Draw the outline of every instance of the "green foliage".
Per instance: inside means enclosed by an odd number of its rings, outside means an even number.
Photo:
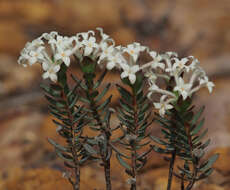
[[[150,141],[146,140],[149,135],[146,132],[147,128],[151,125],[152,122],[149,122],[150,110],[149,112],[150,105],[147,101],[146,96],[143,91],[144,81],[141,75],[137,75],[137,81],[132,85],[127,78],[123,79],[122,81],[124,85],[128,86],[128,89],[123,86],[117,85],[117,89],[120,94],[120,105],[117,109],[117,117],[119,118],[120,122],[119,128],[123,131],[123,135],[115,140],[117,142],[125,149],[129,152],[125,154],[121,151],[117,149],[114,149],[118,161],[125,169],[126,173],[132,177],[132,178],[136,178],[137,174],[143,167],[146,163],[147,156],[151,151],[151,147],[145,152],[142,148],[149,145]]]
[[[196,181],[200,180],[209,176],[212,172],[212,167],[213,163],[217,160],[218,154],[214,155],[206,161],[204,161],[205,149],[209,144],[211,140],[203,141],[203,139],[207,133],[208,129],[203,129],[204,122],[204,118],[200,118],[204,110],[204,106],[196,112],[194,110],[194,106],[192,106],[192,101],[189,97],[184,101],[179,98],[178,102],[174,105],[174,109],[168,111],[165,118],[162,117],[156,114],[156,121],[161,125],[162,129],[163,140],[157,137],[151,136],[152,140],[161,146],[154,145],[153,150],[159,153],[175,155],[184,161],[184,167],[178,166],[177,168],[179,172],[177,175],[174,171],[175,176],[179,177],[183,181],[181,182],[187,181],[188,183],[186,190],[191,189]]]
[[[174,108],[166,112],[165,118],[155,113],[154,120],[160,125],[163,138],[159,138],[148,134],[147,131],[154,119],[151,119],[150,104],[144,91],[144,80],[142,74],[137,74],[136,82],[131,84],[128,78],[122,79],[122,85],[115,85],[120,94],[119,106],[116,110],[116,115],[120,122],[116,128],[110,128],[110,119],[113,112],[110,106],[112,95],[107,95],[111,87],[110,83],[104,85],[103,81],[107,73],[106,69],[97,79],[96,74],[97,68],[97,63],[93,61],[90,57],[86,57],[79,62],[84,80],[79,80],[77,76],[71,75],[71,77],[75,83],[70,89],[66,74],[67,68],[63,63],[58,75],[58,82],[47,85],[41,85],[49,105],[50,112],[55,118],[53,121],[57,128],[58,134],[66,139],[66,144],[62,145],[48,138],[49,143],[54,146],[56,154],[64,161],[65,166],[74,170],[76,176],[74,182],[70,176],[69,180],[72,185],[80,184],[80,166],[91,160],[99,160],[104,167],[106,183],[106,189],[111,190],[110,173],[110,159],[114,151],[118,162],[125,168],[125,172],[132,178],[131,190],[136,189],[136,181],[138,173],[146,164],[148,155],[152,150],[166,156],[165,158],[170,161],[169,178],[169,182],[173,175],[181,179],[181,186],[183,190],[190,190],[196,181],[203,179],[209,176],[213,170],[212,166],[218,158],[218,153],[205,160],[204,157],[206,147],[210,144],[210,139],[203,141],[208,129],[203,129],[204,121],[203,115],[204,107],[195,112],[191,97],[183,100],[180,96],[174,104]],[[83,130],[87,127],[96,132],[94,137],[83,136]],[[122,130],[122,136],[111,140],[112,133],[118,129]],[[177,158],[181,159],[183,164],[178,165],[175,173],[174,168],[174,163]],[[150,144],[152,139],[154,145]],[[115,146],[118,144],[119,148]]]
[[[102,82],[106,75],[107,69],[99,76],[98,80],[95,73],[97,69],[97,63],[89,57],[85,57],[80,63],[84,81],[80,81],[76,76],[72,75],[73,80],[79,83],[80,89],[80,93],[79,91],[80,96],[79,100],[83,103],[84,107],[83,110],[87,115],[87,120],[89,121],[89,125],[88,125],[90,129],[97,132],[94,137],[87,137],[87,144],[84,145],[85,150],[93,157],[101,161],[104,167],[105,171],[106,189],[111,189],[110,174],[110,159],[112,154],[112,150],[110,140],[111,135],[114,130],[110,128],[110,123],[111,111],[109,106],[111,101],[112,95],[106,98],[105,98],[110,88],[110,83],[106,84],[105,87],[102,87]]]
[[[86,114],[83,110],[83,106],[77,106],[77,102],[79,101],[79,96],[76,90],[80,87],[78,82],[70,89],[67,83],[66,72],[66,68],[62,68],[58,74],[59,82],[46,85],[42,84],[41,87],[44,91],[46,99],[49,103],[49,108],[50,112],[55,118],[53,121],[57,127],[57,131],[59,135],[63,137],[66,141],[66,145],[61,145],[51,139],[48,139],[51,145],[53,145],[57,154],[64,162],[66,166],[73,169],[78,172],[75,173],[76,177],[74,182],[70,176],[69,180],[73,186],[79,184],[80,166],[84,164],[87,160],[94,159],[92,157],[86,142],[86,137],[82,136],[83,128],[87,125],[89,121],[86,117],[87,112]]]

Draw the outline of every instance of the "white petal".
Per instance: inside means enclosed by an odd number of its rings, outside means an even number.
[[[69,57],[65,57],[64,56],[63,61],[67,67],[70,65],[70,58]]]
[[[57,75],[52,73],[51,75],[50,73],[50,78],[53,82],[57,82]]]
[[[135,62],[137,61],[138,55],[139,54],[134,54],[132,55]]]
[[[89,42],[94,43],[96,42],[96,39],[94,37],[90,37],[89,40]]]
[[[47,71],[49,68],[49,64],[47,62],[43,62],[42,65],[43,70]]]
[[[37,58],[35,57],[30,57],[29,60],[28,60],[30,65],[31,65],[37,62]]]
[[[128,71],[130,67],[128,66],[130,65],[125,64],[121,64],[121,66],[124,71]]]
[[[125,71],[121,73],[121,77],[122,79],[127,77],[128,76],[128,72]]]
[[[164,101],[167,97],[167,95],[162,95],[160,99],[160,102],[163,103],[164,103]]]
[[[91,51],[92,53],[92,48],[88,47],[85,47],[84,55],[86,56],[90,55]]]
[[[66,50],[65,53],[68,57],[69,56],[72,54],[72,51],[70,50]]]
[[[56,54],[55,54],[54,58],[56,59],[54,60],[60,60],[62,57],[60,53]]]
[[[167,103],[166,108],[168,110],[173,108],[173,106],[169,104],[168,104]]]
[[[162,69],[166,68],[165,67],[165,64],[162,63],[158,63],[158,65],[156,65]]]
[[[136,80],[136,75],[134,74],[129,74],[129,79],[132,85],[133,84],[134,84]]]
[[[185,91],[181,91],[181,95],[182,95],[184,101],[187,97],[188,95],[189,94]]]
[[[165,109],[163,108],[159,110],[160,117],[161,115],[163,117],[165,114]]]
[[[45,72],[42,76],[44,80],[45,79],[49,78],[49,72]]]
[[[135,73],[140,70],[139,65],[135,65],[131,67],[131,72],[134,73]]]
[[[157,109],[160,109],[161,107],[161,103],[154,103],[154,107]]]
[[[53,67],[53,70],[56,74],[60,69],[60,65],[57,65]]]
[[[107,69],[110,70],[114,68],[115,64],[114,62],[108,62],[106,66]]]
[[[149,51],[150,56],[153,58],[155,58],[157,54],[155,51],[151,51],[150,53]]]

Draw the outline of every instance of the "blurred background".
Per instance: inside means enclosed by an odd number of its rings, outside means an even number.
[[[228,162],[230,158],[230,0],[64,0],[0,0],[0,190],[38,190],[64,189],[68,190],[72,188],[65,179],[61,177],[63,169],[60,160],[56,158],[52,148],[47,141],[47,136],[59,141],[47,109],[47,105],[39,86],[42,81],[41,76],[41,69],[39,65],[27,68],[17,65],[17,59],[21,50],[27,42],[39,36],[43,33],[55,30],[64,35],[71,35],[84,31],[93,30],[97,27],[103,27],[105,32],[114,38],[117,44],[125,45],[135,41],[151,47],[152,49],[160,52],[169,51],[176,51],[181,56],[193,55],[198,58],[210,77],[214,82],[216,86],[213,93],[209,95],[206,89],[199,92],[195,100],[198,105],[205,105],[206,126],[209,130],[209,136],[212,140],[210,152],[220,152],[221,156],[215,165],[216,170],[210,178],[199,183],[194,189],[201,190],[230,190],[230,166]],[[162,157],[153,153],[149,163],[141,174],[141,190],[166,190],[168,162],[163,161]],[[91,165],[83,168],[82,173],[82,190],[98,189],[104,189],[103,173],[98,165]],[[112,166],[112,181],[115,189],[125,190],[129,187],[126,182],[127,176],[120,173],[122,169],[114,160]],[[116,81],[116,75],[112,74],[106,78],[111,81]],[[117,101],[118,95],[114,92],[113,102]],[[159,130],[154,127],[153,132],[157,135]],[[178,184],[174,183],[174,189],[179,190]]]

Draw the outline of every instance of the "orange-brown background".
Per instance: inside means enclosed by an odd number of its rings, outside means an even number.
[[[176,51],[182,56],[193,55],[198,58],[210,77],[216,84],[213,94],[209,95],[206,90],[202,90],[196,97],[197,105],[206,104],[206,125],[209,129],[209,136],[213,139],[210,151],[220,152],[221,156],[216,165],[216,170],[210,178],[197,185],[194,189],[201,190],[230,190],[230,168],[228,162],[230,158],[230,35],[230,0],[0,0],[0,189],[7,190],[26,190],[37,189],[41,190],[58,189],[71,189],[59,171],[63,169],[53,153],[52,147],[47,143],[46,138],[51,137],[58,139],[53,125],[47,113],[47,107],[39,86],[41,82],[41,73],[39,65],[28,68],[19,67],[16,62],[20,51],[28,40],[30,41],[45,32],[55,30],[64,35],[69,35],[95,28],[99,26],[104,28],[105,32],[112,36],[118,44],[125,44],[137,41],[158,51]],[[167,177],[167,164],[159,155],[153,154],[150,162],[142,175],[142,185],[140,189],[151,189],[164,190]],[[104,189],[103,182],[103,174],[96,164],[83,169],[82,189]],[[127,189],[126,176],[121,174],[121,168],[113,160],[113,182],[115,189]],[[112,73],[106,80],[114,81],[117,77]],[[178,189],[178,185],[174,183],[174,190]],[[157,128],[152,131],[158,133]],[[117,97],[115,93],[114,103]]]

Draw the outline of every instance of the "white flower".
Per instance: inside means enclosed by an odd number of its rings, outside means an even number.
[[[67,67],[70,65],[70,57],[72,53],[72,51],[67,49],[68,50],[59,49],[57,53],[56,55],[55,53],[55,60],[62,60]]]
[[[155,84],[157,78],[156,74],[154,74],[151,70],[150,72],[149,70],[145,72],[144,75],[148,80],[148,81],[150,85]]]
[[[150,53],[149,51],[150,56],[154,59],[153,60],[151,63],[151,67],[154,69],[156,69],[157,67],[161,67],[159,68],[164,69],[165,68],[165,64],[161,63],[162,59],[161,55],[157,54],[155,51],[151,51]]]
[[[214,85],[215,86],[213,82],[209,81],[208,77],[206,75],[205,77],[200,79],[200,85],[206,85],[209,91],[209,93],[211,93],[213,89]]]
[[[187,73],[189,71],[189,67],[187,66],[186,65],[187,61],[188,63],[188,59],[186,58],[182,58],[181,60],[176,58],[174,58],[175,62],[173,65],[172,69],[175,71],[175,70],[179,69],[179,71],[183,71],[181,70],[186,69]]]
[[[134,84],[136,80],[136,75],[134,74],[140,70],[139,65],[130,66],[127,64],[121,64],[121,66],[123,70],[122,74],[121,72],[121,77],[122,79],[128,77],[130,82],[132,83],[130,84]]]
[[[166,52],[165,54],[169,56],[169,58],[174,57],[178,57],[178,54],[175,52]]]
[[[107,58],[108,60],[106,67],[109,71],[110,70],[113,69],[116,65],[117,64],[121,65],[124,61],[123,57],[122,56],[119,52],[114,53],[116,54],[109,54]]]
[[[127,48],[124,49],[124,52],[126,52],[133,57],[134,62],[136,62],[139,55],[141,51],[143,51],[147,48],[143,46],[142,46],[138,43],[134,42],[136,43],[130,44],[128,45]]]
[[[56,37],[58,34],[56,31],[53,31],[49,33],[43,33],[41,37],[47,40],[49,40]]]
[[[104,42],[100,44],[100,47],[102,51],[99,58],[99,62],[106,58],[111,57],[111,56],[114,51],[114,46],[107,46],[109,45],[105,42]]]
[[[43,39],[42,41],[40,37],[34,40],[30,43],[31,48],[38,48],[42,46],[43,45],[44,45]],[[29,50],[29,47],[28,48]]]
[[[51,63],[43,62],[42,66],[45,72],[42,77],[43,77],[43,79],[49,78],[52,80],[50,81],[57,82],[57,73],[60,69],[60,65],[55,65],[57,64]]]
[[[40,46],[42,47],[39,47],[35,50],[33,52],[33,50],[29,52],[29,59],[28,60],[30,65],[31,65],[39,61],[39,60],[43,60],[44,58],[44,57],[42,53],[42,52],[44,49],[44,47]]]
[[[190,92],[192,85],[193,84],[187,83],[189,84],[184,83],[184,80],[180,77],[177,84],[174,88],[174,91],[178,91],[182,96],[184,100],[186,99]]]
[[[155,84],[151,84],[151,85],[148,90],[149,92],[147,95],[148,98],[151,99],[152,94],[158,90],[159,90],[159,87]]]
[[[164,95],[161,97],[161,98],[159,103],[154,103],[155,108],[159,110],[160,117],[161,115],[163,117],[165,114],[166,110],[172,109],[174,107],[171,105],[166,101],[165,102],[165,98],[168,96]]]
[[[200,63],[199,63],[198,59],[197,59],[192,56],[188,57],[192,59],[192,62],[188,67],[189,70],[193,70],[197,69]]]
[[[104,33],[102,28],[99,27],[95,28],[99,31],[103,42],[110,39],[111,40],[113,40],[108,37],[110,36]]]
[[[209,91],[209,93],[212,93],[213,87],[215,86],[214,83],[209,81],[206,85]]]
[[[83,45],[85,46],[84,51],[84,56],[89,56],[93,51],[93,49],[98,47],[98,44],[96,42],[96,38],[91,36],[91,37],[88,38],[90,39],[84,39],[82,42]]]
[[[32,48],[32,46],[30,46],[30,49],[24,48],[21,52],[21,54],[18,60],[18,63],[24,65],[22,66],[27,66],[27,64],[32,65],[37,62],[42,61],[44,58],[43,53],[44,47],[42,46],[35,48],[37,49]]]

